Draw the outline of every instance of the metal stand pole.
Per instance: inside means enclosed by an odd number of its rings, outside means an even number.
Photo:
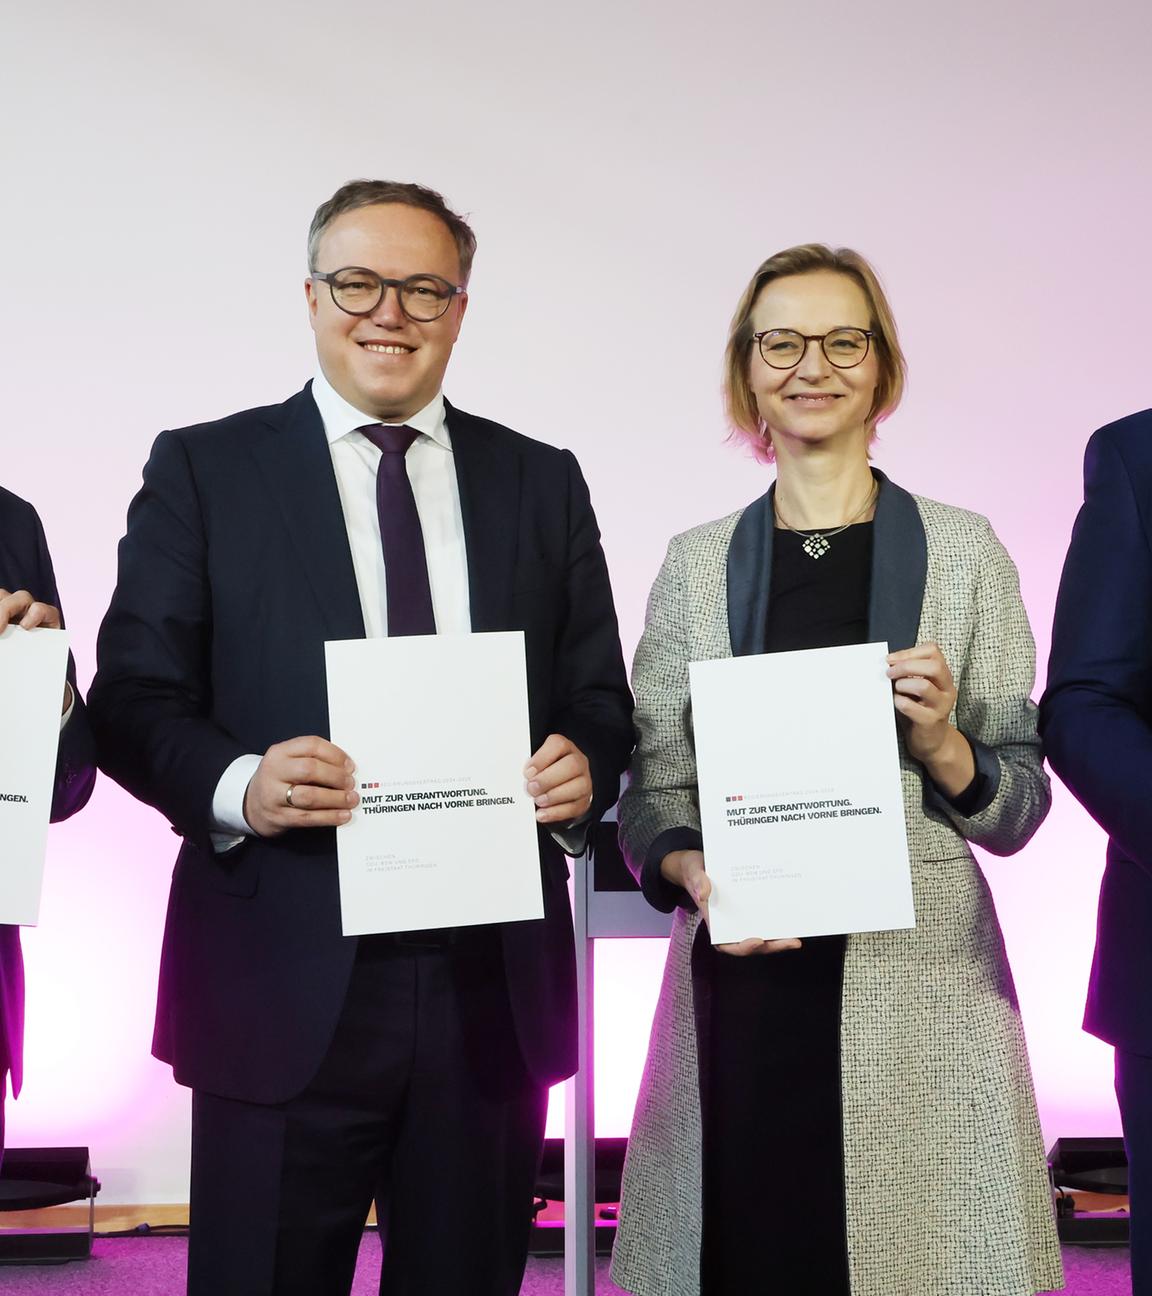
[[[566,1082],[566,1115],[564,1145],[565,1206],[564,1211],[565,1296],[595,1296],[595,1134],[593,1078],[594,1065],[593,1012],[594,941],[589,934],[588,854],[572,861],[573,877],[573,910],[577,971],[578,1013],[578,1072]]]

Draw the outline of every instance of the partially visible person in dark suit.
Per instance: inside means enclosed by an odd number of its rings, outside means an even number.
[[[1098,914],[1097,940],[1087,999],[1084,1028],[1115,1047],[1115,1081],[1128,1157],[1131,1206],[1133,1291],[1136,1296],[1152,1295],[1152,726],[1152,409],[1099,428],[1087,445],[1084,468],[1084,502],[1074,527],[1057,599],[1047,688],[1040,705],[1040,727],[1049,764],[1109,836]]]
[[[102,768],[166,816],[184,838],[174,875],[162,957],[155,1051],[193,1091],[189,1291],[195,1296],[327,1296],[349,1292],[366,1214],[374,1197],[386,1240],[381,1291],[396,1296],[514,1296],[523,1276],[548,1086],[575,1070],[575,966],[564,851],[579,852],[591,824],[613,803],[632,744],[631,707],[609,580],[587,488],[573,455],[456,409],[442,397],[443,377],[463,319],[475,236],[437,193],[416,185],[362,180],[345,186],[315,213],[305,291],[319,360],[313,381],[286,402],[158,437],[131,509],[90,701]],[[532,741],[524,778],[537,805],[543,920],[360,938],[342,936],[335,832],[356,806],[354,760],[330,742],[323,643],[331,638],[523,630]],[[519,276],[508,286],[523,306],[543,305],[544,282]],[[257,322],[267,304],[259,276],[237,281]]]
[[[54,573],[41,522],[32,505],[0,487],[0,632],[10,626],[63,628]],[[83,702],[76,686],[75,665],[70,655],[62,703],[61,727],[51,813],[53,823],[70,817],[87,803],[96,777],[91,736]],[[14,1097],[19,1094],[22,1082],[24,999],[24,975],[18,926],[0,924],[0,1159],[4,1144],[4,1102],[9,1076]]]

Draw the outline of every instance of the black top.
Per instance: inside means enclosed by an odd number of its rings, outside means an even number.
[[[815,560],[803,551],[806,536],[778,528],[774,536],[770,603],[766,639],[766,651],[773,652],[849,645],[867,642],[873,523],[856,524],[829,539],[827,552]]]

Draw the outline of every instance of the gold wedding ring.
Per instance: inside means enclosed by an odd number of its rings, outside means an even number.
[[[293,793],[295,785],[288,785],[285,795],[285,799],[286,805],[290,808],[294,808],[293,803]]]

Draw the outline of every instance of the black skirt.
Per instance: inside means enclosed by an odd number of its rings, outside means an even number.
[[[799,950],[739,958],[714,951],[702,927],[692,961],[699,1026],[703,1128],[703,1224],[701,1270],[702,1296],[850,1296],[844,1192],[840,1059],[841,988],[846,937],[805,938]],[[775,533],[765,650],[773,652],[866,642],[873,527],[865,522],[836,535],[824,556],[814,561],[803,549],[803,537],[779,529]]]
[[[805,939],[800,950],[737,958],[708,948],[697,951],[706,1031],[703,1054],[703,1227],[701,1273],[702,1296],[753,1296],[783,1292],[790,1296],[849,1296],[845,1220],[839,1036],[844,936]]]

